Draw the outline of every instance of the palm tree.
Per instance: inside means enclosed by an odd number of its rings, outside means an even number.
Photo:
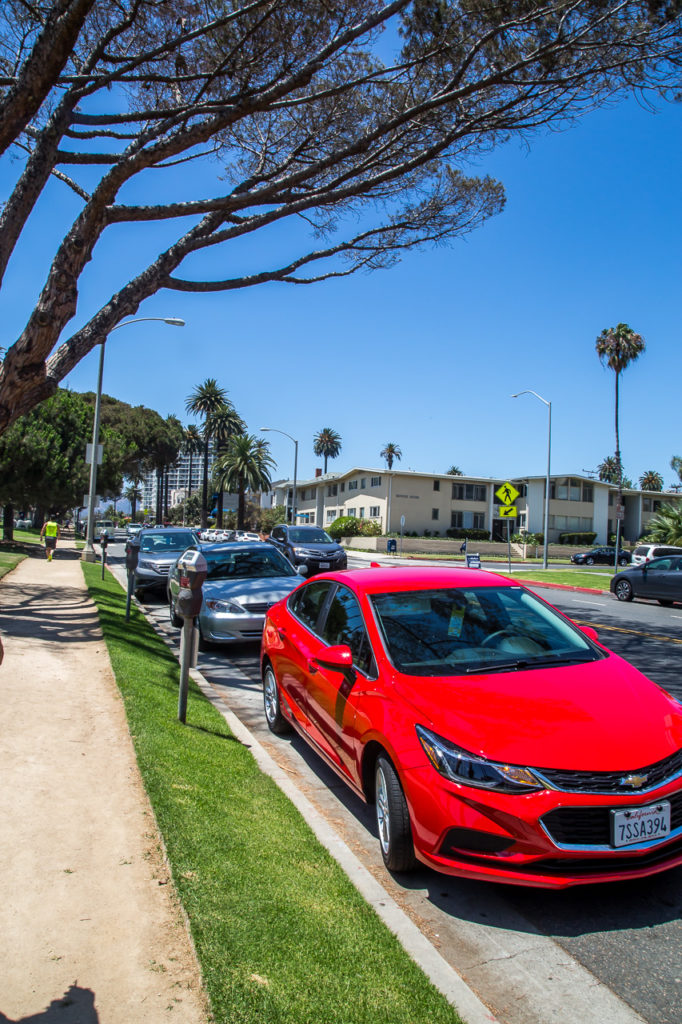
[[[124,492],[124,498],[130,502],[131,506],[131,519],[134,523],[136,519],[136,512],[137,502],[142,499],[142,493],[139,487],[140,480],[138,479],[133,480],[130,486],[128,486]]]
[[[673,487],[677,490],[681,484],[682,486],[682,457],[674,455],[671,459],[670,466],[677,475],[679,483]]]
[[[189,457],[188,485],[187,492],[187,497],[190,497],[192,492],[192,480],[193,458],[194,454],[200,454],[203,448],[203,441],[198,427],[194,424],[189,424],[185,430],[184,437],[183,450]]]
[[[619,482],[619,469],[618,464],[614,456],[608,456],[597,466],[598,478],[601,481],[615,484]]]
[[[616,482],[619,487],[619,505],[621,496],[622,482],[622,468],[619,431],[619,383],[620,375],[630,363],[634,362],[645,349],[645,340],[625,323],[619,323],[616,327],[604,329],[596,339],[595,348],[601,362],[615,372],[615,436],[616,444],[615,457],[618,474]]]
[[[342,448],[341,437],[338,432],[329,427],[323,428],[315,435],[313,449],[315,455],[324,457],[324,474],[327,474],[327,466],[328,458],[337,458]]]
[[[682,510],[681,506],[668,504],[662,506],[650,520],[647,526],[647,538],[654,542],[682,546]]]
[[[261,438],[244,433],[233,437],[226,451],[216,462],[214,470],[215,478],[220,489],[238,493],[237,529],[243,529],[245,516],[245,498],[246,490],[257,491],[269,488],[271,484],[270,469],[276,465],[270,453],[268,444]]]
[[[236,411],[229,399],[223,407],[217,410],[211,418],[211,433],[214,444],[216,459],[226,452],[232,438],[246,431],[246,425]],[[217,487],[218,496],[217,501],[216,524],[219,528],[223,526],[223,513],[224,491],[222,487]]]
[[[380,453],[380,457],[386,460],[388,469],[391,470],[393,465],[394,460],[400,461],[402,454],[400,447],[396,444],[388,442]]]
[[[641,489],[652,491],[663,491],[663,478],[661,474],[653,470],[649,470],[640,476],[639,481]]]
[[[458,476],[462,476],[463,472],[458,466],[452,465],[447,471],[447,475]]]
[[[186,401],[186,411],[192,415],[202,418],[204,422],[202,431],[203,449],[203,461],[201,523],[202,527],[207,527],[208,515],[207,499],[208,495],[208,467],[212,417],[224,406],[227,400],[227,392],[218,385],[216,379],[208,378],[192,392]]]

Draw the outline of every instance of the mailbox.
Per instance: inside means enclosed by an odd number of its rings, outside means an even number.
[[[126,568],[128,573],[134,573],[138,564],[140,546],[138,540],[130,538],[126,541],[125,550]]]
[[[179,589],[175,605],[176,614],[184,618],[194,618],[199,614],[202,603],[202,587],[207,575],[207,563],[203,554],[197,551],[189,550],[182,555],[178,562]]]

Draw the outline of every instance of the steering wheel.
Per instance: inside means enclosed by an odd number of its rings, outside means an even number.
[[[499,641],[504,638],[518,636],[511,628],[503,628],[492,633],[479,645],[484,648],[497,646]]]

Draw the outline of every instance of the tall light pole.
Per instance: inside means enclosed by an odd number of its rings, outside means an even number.
[[[297,469],[298,447],[298,441],[285,431],[277,428],[260,428],[261,432],[277,432],[289,438],[293,443],[295,447],[292,505],[292,525],[296,525],[297,491]]]
[[[92,459],[90,473],[86,535],[86,543],[82,556],[83,560],[93,562],[97,559],[92,542],[94,530],[94,506],[96,494],[97,470],[97,452],[99,440],[100,417],[105,344],[110,333],[119,328],[129,324],[147,321],[160,321],[172,326],[185,327],[185,321],[179,318],[151,317],[143,317],[124,321],[116,325],[105,337],[100,343],[100,352],[98,378],[93,426],[92,445]]]
[[[544,532],[543,557],[543,569],[548,569],[549,521],[550,483],[551,453],[551,402],[545,399],[533,390],[528,389],[510,396],[516,398],[526,394],[531,394],[548,407],[548,433],[547,456],[547,469],[545,491]]]

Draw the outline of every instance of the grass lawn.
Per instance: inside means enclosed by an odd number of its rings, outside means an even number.
[[[10,551],[0,550],[0,578],[1,578],[13,569],[21,561],[27,556],[24,554]]]
[[[249,751],[234,739],[224,719],[190,681],[186,727],[177,722],[178,664],[137,609],[132,609],[130,623],[125,623],[125,594],[109,573],[102,582],[100,566],[81,563],[85,577],[97,607],[116,678],[122,694],[142,776],[166,846],[173,878],[188,917],[216,1020],[221,1024],[458,1024],[460,1018],[444,998],[438,993],[359,894],[273,781],[259,771]]]
[[[602,571],[560,570],[538,571],[534,569],[524,569],[512,570],[511,576],[522,582],[553,583],[604,590],[608,592],[612,572],[608,572],[608,567],[602,567]],[[507,570],[502,568],[495,570],[502,575],[508,575]]]

